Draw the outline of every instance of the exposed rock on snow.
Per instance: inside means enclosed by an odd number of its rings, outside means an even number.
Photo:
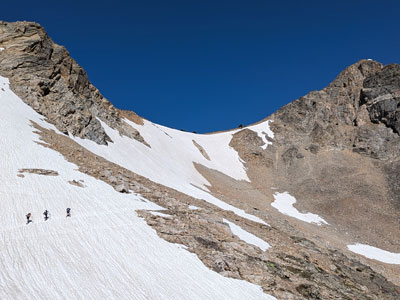
[[[85,187],[82,180],[76,181],[78,180],[71,180],[73,181],[68,181],[69,184],[77,186],[82,188]]]
[[[210,158],[207,153],[202,146],[198,144],[195,140],[192,140],[193,144],[197,147],[202,155],[208,160],[210,160]]]
[[[49,176],[58,176],[59,174],[58,172],[53,170],[39,169],[33,169],[28,168],[24,169],[19,169],[18,172],[22,174],[23,173],[28,173],[40,175]]]

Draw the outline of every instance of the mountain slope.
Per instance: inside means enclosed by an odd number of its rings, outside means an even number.
[[[397,109],[400,73],[397,65],[383,66],[375,61],[363,60],[346,69],[324,90],[311,93],[291,103],[258,124],[221,133],[201,135],[174,130],[143,119],[133,113],[115,109],[90,83],[85,73],[63,47],[56,45],[38,24],[26,22],[9,23],[1,22],[0,28],[0,69],[1,81],[0,100],[4,108],[1,114],[2,159],[1,178],[2,228],[0,253],[4,271],[0,271],[2,298],[88,299],[111,298],[136,299],[272,299],[272,295],[280,299],[397,299],[400,294],[399,252],[398,155]],[[47,221],[39,221],[43,209],[49,209],[53,216]],[[33,212],[34,221],[26,226],[23,217],[29,211]],[[72,218],[65,218],[65,207],[72,207]]]
[[[30,123],[35,122],[47,128],[54,129],[9,90],[7,80],[0,77],[1,122],[2,126],[1,143],[1,179],[2,183],[1,202],[0,260],[2,266],[0,274],[0,299],[102,299],[189,299],[241,299],[248,297],[255,299],[272,299],[258,287],[245,282],[223,277],[208,269],[194,256],[177,245],[166,243],[134,212],[139,209],[154,210],[164,209],[139,196],[117,193],[107,184],[75,170],[76,166],[67,162],[57,152],[37,144],[38,139]],[[48,176],[31,173],[35,169],[57,170],[59,176]],[[32,212],[33,220],[28,226],[24,222],[24,214]],[[41,214],[46,208],[51,212],[50,220],[44,221]],[[72,218],[65,218],[65,207],[72,207]],[[23,173],[18,176],[18,168],[32,170]],[[83,187],[70,184],[72,180],[82,183]]]

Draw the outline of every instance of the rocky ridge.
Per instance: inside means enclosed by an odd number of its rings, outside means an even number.
[[[274,114],[271,118],[275,120],[275,129],[279,134],[276,141],[282,144],[297,143],[304,145],[310,151],[317,152],[320,148],[327,147],[342,149],[346,148],[370,157],[382,160],[397,160],[400,147],[399,124],[399,115],[398,108],[400,104],[400,86],[399,82],[400,74],[400,66],[395,64],[385,66],[373,60],[362,60],[345,69],[328,87],[320,91],[315,91],[288,104]]]
[[[55,44],[40,25],[32,22],[18,22],[12,23],[0,22],[0,47],[4,49],[0,53],[0,75],[9,78],[13,91],[29,105],[53,124],[63,133],[91,140],[99,144],[106,144],[112,141],[107,135],[100,121],[117,130],[123,135],[133,138],[141,142],[146,143],[138,132],[123,121],[121,117],[121,112],[112,105],[90,82],[86,73],[71,57],[65,47]]]

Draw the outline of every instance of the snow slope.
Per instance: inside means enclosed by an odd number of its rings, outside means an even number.
[[[370,259],[372,259],[380,261],[384,263],[391,264],[400,264],[400,253],[394,253],[378,248],[370,246],[365,244],[361,244],[357,243],[357,244],[347,246],[349,250],[353,252],[364,256]]]
[[[194,163],[199,163],[209,168],[223,173],[237,180],[249,181],[244,167],[237,152],[229,145],[233,134],[239,130],[207,135],[202,135],[184,132],[166,127],[144,120],[144,125],[138,125],[128,120],[124,120],[130,125],[138,130],[151,148],[135,140],[120,135],[118,131],[114,130],[102,122],[102,126],[113,141],[107,146],[99,145],[87,139],[74,138],[78,143],[92,152],[126,168],[151,180],[177,190],[193,197],[205,200],[225,210],[230,210],[242,217],[267,225],[264,221],[224,202],[211,195],[206,186],[211,184],[195,169]],[[269,132],[268,121],[258,124],[256,129],[260,131],[261,125],[264,132]],[[210,160],[206,159],[194,144],[193,140],[202,147],[209,156]]]
[[[77,171],[75,165],[68,162],[58,153],[35,143],[39,139],[30,125],[30,119],[47,128],[54,128],[42,120],[40,116],[9,90],[7,79],[0,77],[0,102],[2,106],[0,113],[1,130],[0,141],[0,299],[276,299],[263,293],[261,288],[247,282],[223,277],[205,267],[198,258],[181,247],[162,240],[134,211],[138,209],[158,210],[162,209],[138,195],[117,193],[111,186]],[[24,178],[17,177],[19,168],[37,168],[55,170],[60,176],[44,176],[26,173]],[[84,180],[85,188],[69,185],[68,180]],[[41,214],[47,208],[51,214],[50,220],[44,221]],[[32,212],[33,222],[25,225],[26,212]],[[72,207],[72,218],[65,218],[65,207]]]
[[[290,216],[302,221],[309,223],[314,223],[318,225],[328,224],[324,219],[317,215],[312,213],[301,213],[293,206],[296,201],[296,199],[287,192],[282,193],[275,193],[274,195],[275,201],[270,204],[283,214]]]

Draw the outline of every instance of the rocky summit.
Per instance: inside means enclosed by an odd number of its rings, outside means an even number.
[[[324,90],[312,92],[290,103],[258,123],[224,132],[205,134],[188,133],[158,125],[131,112],[115,108],[90,82],[86,73],[71,57],[65,48],[54,43],[41,26],[31,22],[0,22],[0,167],[0,299],[331,299],[400,299],[400,64],[384,65],[372,60],[361,60],[345,69]]]

